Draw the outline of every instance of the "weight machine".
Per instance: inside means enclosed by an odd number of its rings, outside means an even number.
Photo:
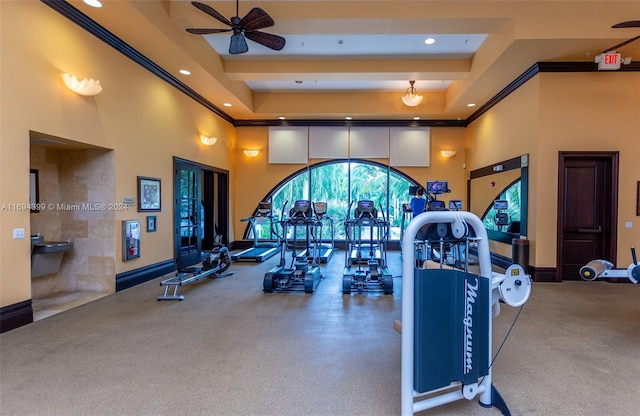
[[[313,293],[323,276],[315,260],[318,256],[319,246],[317,241],[311,241],[317,233],[312,233],[313,229],[319,226],[318,220],[314,215],[311,203],[307,200],[297,200],[289,212],[289,218],[281,220],[283,234],[281,238],[281,255],[279,264],[265,274],[263,282],[263,291],[269,293],[276,291],[286,291],[303,290],[307,293]],[[298,228],[305,230],[307,243],[305,251],[309,254],[302,256],[298,252]],[[286,267],[286,252],[291,251],[292,258],[290,268]],[[309,256],[314,259],[310,267],[308,260]],[[314,252],[309,252],[312,246]],[[286,205],[282,208],[284,213]],[[290,232],[293,237],[288,237]]]
[[[511,265],[503,275],[492,271],[487,233],[480,219],[472,213],[463,211],[430,211],[416,216],[410,223],[403,238],[402,257],[402,320],[393,324],[402,335],[401,360],[401,415],[406,416],[464,398],[470,400],[479,395],[479,405],[499,408],[504,415],[510,415],[508,407],[492,383],[492,319],[499,315],[501,300],[511,306],[520,307],[528,300],[531,289],[530,278],[519,265]],[[441,267],[433,269],[416,267],[414,243],[416,235],[422,227],[430,224],[442,224],[453,230],[465,230],[466,239],[473,239],[478,246],[480,274]],[[472,230],[476,237],[467,237]]]
[[[210,278],[230,276],[235,271],[225,272],[231,266],[231,259],[228,248],[223,245],[220,240],[222,236],[218,235],[215,239],[212,251],[203,259],[201,267],[189,267],[179,270],[176,275],[160,282],[160,286],[165,286],[164,294],[156,299],[159,301],[172,300],[176,300],[180,301],[184,300],[184,295],[178,295],[178,289],[182,286],[192,282],[197,281],[205,277],[212,277]],[[169,292],[173,289],[172,293]]]
[[[599,259],[593,260],[591,261],[581,268],[579,272],[581,277],[585,280],[591,281],[597,278],[608,279],[626,278],[636,285],[640,279],[640,265],[638,265],[635,248],[631,246],[632,262],[626,269],[615,269],[613,263],[608,261]]]
[[[354,290],[359,292],[368,291],[382,291],[386,294],[393,294],[393,277],[387,266],[387,247],[389,223],[384,217],[384,211],[382,219],[378,218],[373,201],[369,200],[360,200],[354,212],[354,218],[345,220],[346,245],[345,254],[345,267],[343,275],[343,294],[349,294]]]

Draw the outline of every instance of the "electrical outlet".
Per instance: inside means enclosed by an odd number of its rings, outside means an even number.
[[[632,222],[628,221],[630,222],[625,222],[625,228],[627,229],[631,229],[632,227]]]
[[[14,228],[13,231],[13,239],[23,239],[25,236],[25,232],[24,228]]]

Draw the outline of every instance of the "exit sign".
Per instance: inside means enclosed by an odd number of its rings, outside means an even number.
[[[598,70],[616,70],[620,69],[621,65],[621,53],[604,53],[599,56],[598,65]]]

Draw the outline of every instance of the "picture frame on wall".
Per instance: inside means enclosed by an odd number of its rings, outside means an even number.
[[[137,176],[138,212],[161,212],[161,180],[156,178]]]
[[[636,206],[637,204],[636,211],[636,216],[640,216],[640,181],[638,181],[637,184],[637,201]]]
[[[147,232],[156,232],[157,222],[157,218],[154,214],[154,216],[147,216]]]
[[[123,257],[123,261],[131,260],[140,257],[140,220],[122,220],[122,237]]]

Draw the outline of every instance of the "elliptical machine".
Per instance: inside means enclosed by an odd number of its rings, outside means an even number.
[[[343,275],[343,294],[349,294],[353,291],[361,292],[370,291],[381,291],[387,294],[393,294],[393,277],[387,266],[387,250],[386,245],[388,238],[389,223],[384,216],[384,211],[381,210],[383,218],[378,218],[378,213],[372,200],[359,200],[353,218],[344,221],[347,246],[345,252],[345,267]]]
[[[318,226],[317,219],[314,215],[311,203],[307,200],[297,200],[289,212],[289,218],[281,220],[283,234],[281,238],[280,263],[266,273],[263,280],[263,292],[270,293],[276,291],[288,291],[303,290],[307,293],[313,293],[323,276],[318,266],[314,262],[310,267],[306,256],[299,256],[297,249],[298,227],[304,227],[308,239],[314,236],[312,229]],[[291,251],[291,263],[289,268],[286,267],[286,251]],[[319,248],[315,240],[312,244],[308,244],[307,251],[313,247],[315,252]],[[314,252],[311,256],[318,259],[318,253]],[[288,237],[291,230],[292,238]]]

